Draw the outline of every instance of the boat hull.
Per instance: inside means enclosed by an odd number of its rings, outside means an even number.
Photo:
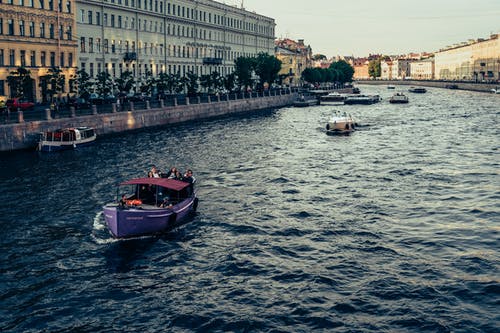
[[[170,208],[157,208],[147,209],[143,207],[123,207],[116,205],[108,205],[103,208],[104,217],[108,228],[112,235],[117,238],[125,238],[164,232],[168,231],[186,222],[190,214],[196,210],[198,199],[195,197],[191,197]]]
[[[82,147],[92,145],[95,141],[95,136],[94,138],[90,138],[87,140],[78,141],[64,142],[42,141],[39,145],[39,151],[44,152],[55,152],[59,151],[77,149],[75,148]]]
[[[314,106],[319,104],[319,101],[315,99],[314,100],[296,101],[292,104],[296,107],[305,107]]]

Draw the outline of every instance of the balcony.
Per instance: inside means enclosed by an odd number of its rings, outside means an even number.
[[[124,61],[133,61],[137,60],[137,53],[135,52],[126,52],[124,55]]]
[[[207,57],[203,58],[203,64],[206,65],[218,65],[222,64],[222,58],[216,58]]]

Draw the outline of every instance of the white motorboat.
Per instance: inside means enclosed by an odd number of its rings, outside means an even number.
[[[356,123],[352,116],[345,112],[341,113],[340,111],[334,111],[334,112],[328,121],[326,125],[326,134],[348,134],[355,130]]]
[[[389,100],[390,103],[397,104],[408,103],[409,101],[408,97],[402,93],[395,93]]]

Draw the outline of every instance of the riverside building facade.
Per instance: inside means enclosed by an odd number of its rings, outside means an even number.
[[[435,78],[439,80],[462,80],[480,82],[500,82],[500,43],[499,34],[492,34],[489,39],[484,39],[472,40],[442,49],[435,53]]]
[[[275,24],[274,19],[250,12],[243,9],[209,0],[176,0],[172,1],[156,0],[76,0],[76,20],[79,39],[78,48],[78,67],[94,77],[101,72],[106,71],[113,77],[119,77],[123,71],[130,71],[138,79],[150,73],[154,77],[161,73],[186,75],[189,71],[201,76],[215,71],[226,76],[234,71],[234,60],[241,56],[252,57],[262,52],[274,55]]]
[[[59,67],[65,79],[63,93],[69,93],[69,80],[75,74],[76,68],[77,45],[75,35],[75,23],[74,19],[75,5],[73,0],[0,0],[0,99],[4,100],[14,96],[8,84],[7,78],[11,73],[21,67],[29,70],[33,86],[31,91],[26,91],[26,98],[33,101],[46,101],[51,97],[47,92],[49,86],[46,77],[52,67]]]

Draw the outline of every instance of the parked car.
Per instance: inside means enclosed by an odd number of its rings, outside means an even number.
[[[93,92],[90,96],[90,103],[94,105],[100,105],[104,104],[104,98],[100,97],[98,94],[94,93]]]
[[[128,96],[128,99],[133,102],[143,102],[147,100],[151,100],[149,99],[151,98],[144,93],[136,93],[131,96]]]
[[[68,106],[72,106],[76,108],[74,109],[84,109],[89,108],[91,107],[91,103],[83,98],[71,98],[68,103]]]
[[[34,103],[24,99],[17,98],[13,98],[6,101],[6,106],[12,111],[18,111],[16,110],[20,109],[23,111],[33,108],[35,105]]]

